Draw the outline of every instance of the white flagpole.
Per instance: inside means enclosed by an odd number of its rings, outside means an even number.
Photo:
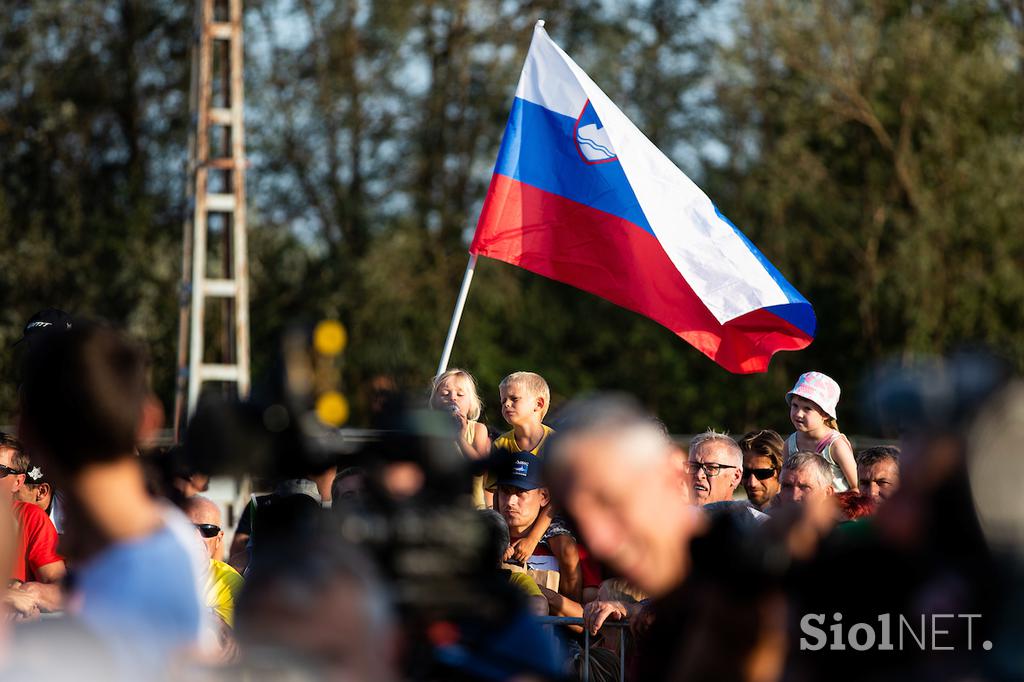
[[[435,377],[446,371],[465,304],[477,261],[477,255],[471,253],[458,296],[440,361]]]

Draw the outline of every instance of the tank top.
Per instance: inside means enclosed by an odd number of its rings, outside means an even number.
[[[478,509],[485,509],[486,507],[484,492],[484,475],[474,476],[472,482],[472,498],[474,506]],[[476,420],[468,420],[466,425],[462,433],[462,437],[466,444],[472,446],[474,441],[477,422]]]
[[[463,440],[469,445],[472,445],[475,437],[475,429],[478,422],[475,420],[468,420],[462,433]]]
[[[513,453],[523,452],[516,441],[514,429],[500,435],[494,439],[492,446],[495,449],[503,449]],[[532,450],[528,451],[530,455],[540,456],[543,446],[549,435],[553,433],[554,429],[546,425],[542,424],[543,432],[541,439],[538,443]],[[496,484],[496,476],[492,471],[485,475],[483,486],[485,490],[493,490]]]
[[[837,431],[833,430],[830,435],[818,442],[815,447],[815,451],[823,457],[829,464],[832,472],[834,489],[836,493],[847,491],[850,487],[841,469],[835,461],[831,453],[831,448],[834,443],[841,438],[849,442],[843,434]],[[795,431],[786,442],[786,458],[798,451],[797,434]]]

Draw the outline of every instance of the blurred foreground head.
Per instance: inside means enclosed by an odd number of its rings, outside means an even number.
[[[575,520],[587,545],[599,559],[609,564],[615,572],[654,596],[664,594],[683,580],[687,570],[689,541],[696,531],[701,513],[687,501],[683,464],[661,428],[633,400],[623,397],[599,396],[573,402],[564,409],[560,429],[547,446],[550,459],[549,473],[555,495]]]
[[[281,545],[249,573],[236,611],[236,630],[242,652],[243,666],[251,679],[279,679],[305,671],[313,679],[340,680],[355,682],[384,682],[397,679],[397,633],[387,595],[372,566],[356,548],[336,542],[323,542],[316,547],[292,551]]]
[[[150,396],[147,383],[147,358],[142,348],[122,333],[104,324],[77,325],[64,333],[46,335],[32,350],[27,359],[21,395],[21,416],[20,433],[28,448],[59,481],[71,478],[89,465],[110,462],[134,454],[144,428]]]
[[[991,505],[998,500],[1020,518],[1019,476],[1014,475],[1019,457],[1020,440],[1006,436],[1013,432],[1013,376],[1010,366],[998,356],[976,351],[962,351],[943,358],[931,357],[881,365],[869,378],[865,410],[879,432],[900,436],[898,467],[898,489],[879,509],[881,528],[902,543],[917,543],[926,539],[946,549],[962,543],[965,552],[975,556],[977,537],[982,528],[991,535],[995,528],[986,522]]]

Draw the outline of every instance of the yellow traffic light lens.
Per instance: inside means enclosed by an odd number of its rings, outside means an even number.
[[[314,331],[313,344],[316,351],[320,354],[326,356],[334,356],[340,354],[345,348],[347,344],[347,333],[345,327],[339,322],[335,320],[325,320],[318,323]]]
[[[321,422],[333,426],[340,426],[349,420],[349,404],[346,398],[341,394],[335,391],[328,391],[318,397],[315,407],[317,416]]]

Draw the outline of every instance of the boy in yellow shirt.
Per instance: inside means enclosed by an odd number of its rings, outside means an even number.
[[[495,438],[493,446],[514,453],[528,453],[538,457],[542,445],[553,429],[542,423],[550,405],[550,392],[547,382],[537,373],[520,371],[508,375],[501,381],[499,388],[502,416],[513,429]],[[506,552],[505,561],[524,562],[531,556],[550,526],[553,516],[552,505],[546,504],[527,535],[511,544]],[[488,476],[488,487],[494,487],[494,477]]]

